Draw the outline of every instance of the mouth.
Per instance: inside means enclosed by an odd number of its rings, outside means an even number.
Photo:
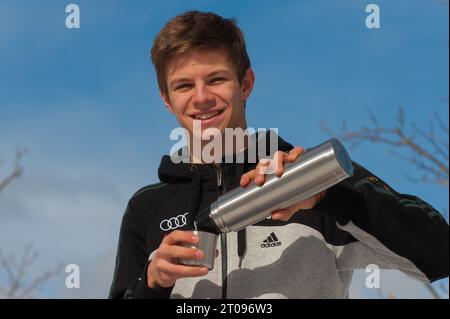
[[[216,117],[220,116],[224,111],[224,109],[220,110],[216,110],[209,112],[199,113],[191,115],[189,116],[195,120],[205,121],[213,119]]]

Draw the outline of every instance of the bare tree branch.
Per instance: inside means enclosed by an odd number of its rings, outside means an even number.
[[[322,120],[321,126],[324,131],[331,135],[338,136],[344,141],[349,143],[352,148],[364,142],[369,142],[387,145],[397,150],[401,148],[409,149],[413,154],[410,156],[399,155],[398,152],[392,153],[396,156],[411,163],[417,168],[424,173],[420,179],[423,182],[430,182],[449,188],[449,168],[448,164],[449,154],[448,142],[444,141],[438,139],[436,135],[435,122],[431,120],[429,126],[429,133],[425,133],[418,125],[412,124],[412,133],[408,134],[405,128],[405,115],[402,107],[399,107],[395,125],[389,128],[383,127],[373,113],[369,112],[369,117],[373,127],[362,126],[359,130],[349,131],[344,129],[338,134],[334,133]],[[446,134],[448,140],[448,127],[435,111],[435,117],[439,126],[440,130]],[[417,139],[416,132],[420,139]]]
[[[373,125],[378,127],[380,126],[378,120],[377,120],[375,115],[372,113],[370,109],[367,109],[367,110],[369,114],[370,119]]]
[[[23,156],[26,152],[27,150],[24,148],[19,148],[16,152],[14,169],[2,180],[0,180],[0,191],[1,191],[15,179],[21,176],[23,172],[23,168],[20,165],[21,160]]]
[[[17,263],[13,254],[6,258],[0,251],[0,270],[4,269],[7,275],[9,281],[7,285],[0,285],[0,292],[6,299],[19,298],[32,298],[34,293],[49,281],[53,277],[60,273],[63,268],[61,264],[55,267],[53,270],[47,271],[40,275],[34,277],[31,275],[33,267],[32,267],[38,256],[38,254],[31,244],[25,248],[21,258],[20,257]]]
[[[8,277],[9,282],[11,285],[14,281],[15,275],[14,277],[13,267],[11,267],[10,262],[11,258],[12,257],[8,258],[3,257],[1,250],[0,253],[0,266],[4,268]]]
[[[16,296],[16,298],[21,299],[32,297],[32,295],[31,294],[42,286],[46,284],[51,278],[59,273],[60,273],[63,268],[62,264],[56,266],[53,270],[45,272],[40,276],[36,278],[31,282],[27,288],[23,289],[23,291]]]
[[[425,183],[429,183],[429,182],[440,185],[440,186],[444,186],[448,187],[448,179],[445,175],[438,171],[432,166],[426,164],[415,156],[409,157],[396,153],[398,152],[391,151],[390,153],[393,155],[409,162],[421,170],[425,172],[419,179],[412,177],[408,174],[408,178],[411,182],[416,183],[420,182]],[[431,174],[434,175],[434,178],[429,177],[429,173],[433,173]]]
[[[448,161],[449,160],[449,156],[448,152],[446,152],[445,148],[440,145],[436,137],[434,130],[434,125],[433,121],[430,125],[431,126],[430,130],[431,131],[427,134],[420,129],[416,124],[412,124],[413,130],[417,132],[418,134],[422,136],[422,138],[426,140],[434,147],[435,153],[436,153],[441,156],[446,160]]]
[[[441,117],[439,115],[437,111],[434,111],[433,114],[438,123],[440,128],[443,132],[444,134],[448,135],[449,133],[449,128],[447,123],[447,125],[443,122]]]

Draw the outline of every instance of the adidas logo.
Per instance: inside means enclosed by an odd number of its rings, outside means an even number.
[[[266,248],[280,246],[281,244],[281,243],[278,239],[274,233],[273,231],[267,238],[268,239],[265,239],[261,245],[261,248]]]

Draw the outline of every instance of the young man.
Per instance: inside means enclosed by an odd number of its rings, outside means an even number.
[[[204,164],[191,150],[190,163],[174,163],[169,156],[163,156],[158,172],[161,183],[144,187],[131,197],[122,222],[115,271],[110,294],[112,298],[347,298],[353,270],[374,264],[381,268],[393,268],[398,269],[424,282],[429,282],[448,276],[449,268],[448,226],[440,214],[419,198],[398,193],[358,164],[354,163],[355,174],[324,192],[284,210],[273,212],[271,217],[236,233],[222,234],[218,246],[219,254],[212,272],[203,267],[185,266],[177,263],[178,258],[203,258],[203,251],[182,247],[180,243],[197,243],[198,239],[190,231],[197,212],[211,204],[219,195],[236,187],[245,187],[252,180],[261,186],[264,182],[264,172],[267,162],[224,163]],[[234,22],[211,13],[187,12],[169,21],[155,39],[152,54],[162,98],[167,108],[188,132],[191,141],[194,135],[194,121],[199,120],[201,131],[216,127],[222,134],[226,128],[246,129],[245,104],[251,94],[255,78],[246,51],[243,35]],[[279,137],[276,161],[279,165],[276,174],[282,175],[284,161],[294,161],[304,150],[299,147],[294,148]],[[277,245],[263,245],[269,239]]]

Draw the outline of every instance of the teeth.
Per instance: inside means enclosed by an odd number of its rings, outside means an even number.
[[[211,118],[219,114],[221,112],[219,111],[216,111],[208,113],[200,114],[195,115],[195,119],[202,120],[210,119]]]

